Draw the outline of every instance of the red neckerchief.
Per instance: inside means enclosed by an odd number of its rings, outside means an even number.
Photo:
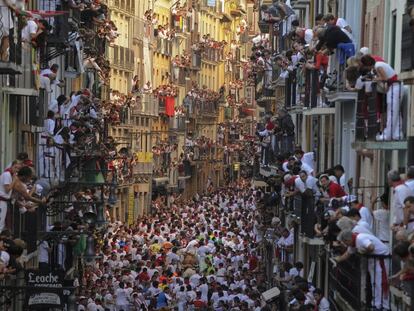
[[[381,285],[382,289],[384,295],[388,295],[389,290],[389,286],[387,274],[384,258],[380,258],[379,261],[379,262],[381,269],[381,277],[382,281]]]
[[[362,205],[364,204],[360,203],[355,207],[359,210],[364,206]]]
[[[8,168],[4,170],[4,172],[8,172],[12,175],[10,176],[14,176],[14,173],[11,169],[11,167]]]
[[[356,245],[356,238],[357,240],[358,233],[352,233],[352,246],[355,247]]]

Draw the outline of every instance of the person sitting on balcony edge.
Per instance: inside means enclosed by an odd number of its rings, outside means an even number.
[[[398,140],[402,139],[402,120],[400,107],[402,100],[402,83],[398,81],[398,76],[395,70],[387,63],[375,60],[371,55],[364,55],[361,59],[361,64],[369,70],[375,70],[376,76],[374,79],[384,90],[386,94],[387,112],[387,116],[386,127],[381,134],[377,134],[376,140]]]
[[[345,19],[337,17],[331,14],[328,14],[323,17],[323,19],[327,25],[335,25],[341,28],[342,31],[349,37],[351,41],[354,41],[354,39],[352,35],[352,30],[350,26],[346,21]]]
[[[319,41],[315,47],[315,50],[318,51],[323,50],[321,51],[325,54],[332,54],[335,49],[342,43],[347,44],[351,44],[352,42],[347,35],[343,32],[341,28],[335,25],[329,25],[325,28],[321,27],[316,30],[316,34],[319,39]],[[325,48],[322,50],[323,47]]]
[[[388,271],[389,267],[389,261],[387,257],[390,253],[388,246],[381,242],[377,237],[372,234],[362,233],[353,233],[349,230],[343,230],[338,236],[338,240],[348,246],[353,248],[360,253],[372,256],[377,256],[374,258],[368,258],[368,268],[371,278],[371,283],[373,291],[372,295],[373,299],[372,304],[378,310],[390,310],[389,297]]]

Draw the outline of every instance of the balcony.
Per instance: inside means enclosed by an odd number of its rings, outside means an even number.
[[[159,114],[165,114],[166,110],[166,105],[165,100],[164,100],[161,98],[155,98],[155,100],[158,100],[158,110]]]
[[[189,74],[190,76],[190,72],[187,67],[174,67],[174,65],[172,70],[173,72],[173,77],[174,83],[175,83],[181,86],[185,86],[186,84],[190,79]]]
[[[170,131],[183,132],[185,132],[186,128],[186,118],[183,116],[175,116],[170,118],[169,119],[169,127]]]
[[[14,88],[17,94],[28,95],[36,95],[35,90],[35,76],[33,73],[33,66],[38,60],[35,58],[36,54],[32,52],[31,48],[28,46],[23,46],[21,39],[21,32],[15,29],[15,33],[11,33],[10,37],[15,38],[10,41],[8,57],[1,61],[0,62],[0,87],[5,88]]]
[[[186,32],[190,32],[190,29],[192,24],[191,17],[187,17],[182,15],[172,15],[172,23],[171,27],[175,29],[176,33],[177,36]]]
[[[215,13],[221,12],[220,11],[220,3],[219,1],[211,0],[202,0],[198,1],[198,10],[206,12]]]
[[[130,0],[110,0],[109,3],[110,10],[111,9],[121,10],[125,13],[132,15],[134,15],[135,11],[135,8],[134,1]]]
[[[1,36],[0,47],[0,75],[17,75],[22,73],[19,67],[21,60],[19,62],[19,57],[18,53],[21,52],[21,31],[12,31],[16,29],[15,27],[9,30],[7,29],[3,30],[10,33],[3,35],[8,37],[9,47],[7,53],[7,46],[2,44],[6,44],[6,39],[3,40],[3,36]],[[15,18],[11,18],[7,14],[0,16],[0,25],[7,24],[12,25],[16,22]],[[1,12],[10,12],[12,15],[12,11],[6,6],[0,6]],[[15,44],[15,41],[19,43]],[[4,53],[2,52],[4,49]]]
[[[132,113],[134,115],[145,115],[158,116],[159,112],[158,104],[158,100],[154,98],[152,94],[142,94],[137,102],[135,107],[133,108]]]
[[[328,298],[331,304],[332,310],[367,310],[373,307],[371,297],[383,294],[374,292],[379,289],[375,287],[375,283],[371,275],[377,273],[375,268],[371,270],[371,267],[380,267],[380,262],[384,262],[385,268],[389,271],[388,275],[392,274],[391,256],[367,255],[363,255],[358,253],[353,255],[345,261],[337,264],[332,258],[329,259],[328,266]],[[388,301],[393,295],[393,290],[388,291]],[[405,310],[397,307],[395,310]],[[371,282],[367,281],[370,275]],[[384,303],[384,296],[381,301]]]
[[[161,38],[157,37],[156,44],[156,49],[157,53],[159,53],[165,56],[172,56],[172,44],[171,40]]]
[[[199,53],[193,52],[192,54],[192,58],[191,69],[196,70],[200,70],[201,68],[201,55]]]
[[[134,26],[134,33],[133,38],[136,40],[142,40],[146,35],[146,31],[145,20],[141,18],[135,18],[133,28]]]
[[[110,49],[112,50],[110,54],[111,61],[111,65],[127,71],[133,71],[135,66],[134,52],[132,49],[124,47],[118,46],[114,46]]]
[[[230,3],[229,11],[230,15],[234,18],[239,18],[244,14],[246,13],[244,8],[239,4],[238,4],[234,1]]]
[[[397,105],[387,105],[386,95],[377,91],[377,86],[373,82],[372,92],[367,92],[364,90],[359,91],[357,104],[356,127],[356,142],[352,145],[357,149],[387,149],[391,150],[407,148],[406,135],[407,137],[407,125],[409,112],[404,110],[401,112],[400,107],[407,110],[408,104],[408,92],[407,87],[402,87],[401,82],[395,82],[390,87],[396,91],[394,96],[398,96],[395,101],[402,103]]]
[[[151,152],[137,152],[136,162],[134,166],[133,167],[133,175],[136,176],[143,175],[143,174],[147,175],[151,175],[153,171],[153,162],[152,164],[153,157],[153,153]]]
[[[202,55],[202,61],[208,61],[206,62],[216,63],[220,62],[222,59],[222,55],[220,52],[220,50],[212,48],[206,48]]]
[[[204,100],[206,99],[202,99],[197,101],[196,102],[194,113],[195,113],[197,117],[201,118],[206,117],[215,117],[218,112],[218,103]]]
[[[192,174],[192,169],[191,162],[188,160],[183,160],[181,164],[179,164],[178,169],[179,177],[178,175],[178,180],[183,180],[191,178]]]

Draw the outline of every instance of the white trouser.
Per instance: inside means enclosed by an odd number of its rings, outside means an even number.
[[[398,140],[402,139],[400,106],[402,96],[401,91],[401,84],[397,82],[390,85],[386,95],[387,109],[387,114],[386,127],[384,130],[384,140]]]
[[[371,282],[372,288],[372,293],[373,299],[372,304],[377,308],[381,308],[390,309],[389,297],[389,293],[384,294],[382,288],[382,269],[380,263],[380,259],[374,259],[372,258],[368,260],[368,267],[370,275]],[[387,278],[388,280],[389,264],[389,260],[384,258],[384,263],[386,271]]]
[[[5,224],[7,213],[7,206],[8,206],[7,202],[3,201],[0,201],[0,232],[5,228]]]
[[[178,311],[185,311],[186,307],[186,302],[178,302]]]

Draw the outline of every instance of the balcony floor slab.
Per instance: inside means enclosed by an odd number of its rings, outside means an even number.
[[[375,150],[405,150],[409,147],[408,146],[406,139],[401,141],[357,141],[353,143],[352,144],[352,148],[356,150],[372,149]]]

